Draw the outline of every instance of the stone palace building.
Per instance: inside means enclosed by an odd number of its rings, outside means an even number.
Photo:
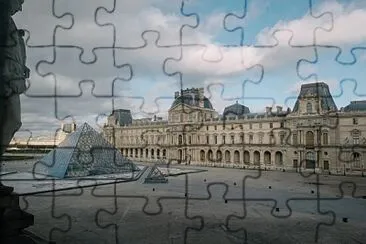
[[[161,118],[133,119],[129,110],[119,109],[112,112],[103,130],[104,136],[126,156],[136,161],[155,162],[163,161],[172,163],[219,167],[256,168],[286,170],[309,170],[328,173],[361,173],[365,167],[366,151],[366,101],[352,101],[346,107],[338,109],[330,93],[328,85],[324,83],[303,84],[293,109],[284,110],[279,106],[274,109],[268,106],[265,113],[251,113],[249,108],[236,102],[230,106],[226,107],[222,116],[213,109],[211,102],[204,95],[204,89],[187,89],[175,93],[175,99],[168,112],[168,121]]]

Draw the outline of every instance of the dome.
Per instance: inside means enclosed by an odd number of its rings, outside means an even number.
[[[200,98],[199,100],[198,96],[193,96],[188,94],[186,95],[178,96],[174,101],[171,107],[172,108],[178,105],[183,104],[190,105],[188,106],[200,107],[199,102],[200,104]],[[204,97],[203,102],[203,107],[207,109],[213,109],[213,107],[211,103],[207,97]]]
[[[235,104],[229,106],[224,109],[224,116],[228,116],[232,115],[234,116],[238,116],[250,113],[250,112],[249,108],[236,102]]]

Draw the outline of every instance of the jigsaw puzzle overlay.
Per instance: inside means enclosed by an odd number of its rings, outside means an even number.
[[[1,182],[15,187],[21,208],[35,216],[35,224],[28,229],[45,239],[63,243],[366,243],[366,182],[363,174],[366,163],[366,111],[364,71],[366,40],[363,32],[354,26],[366,20],[366,6],[361,2],[303,0],[299,1],[239,0],[216,1],[108,0],[25,0],[21,11],[13,18],[17,28],[24,29],[27,61],[30,72],[26,90],[21,97],[23,126],[15,135],[11,146],[25,150],[31,148],[30,160],[2,161]],[[51,132],[50,141],[40,146],[35,133],[41,130]],[[37,145],[43,151],[47,143],[58,147],[36,155]],[[51,123],[62,124],[62,128],[51,127]]]

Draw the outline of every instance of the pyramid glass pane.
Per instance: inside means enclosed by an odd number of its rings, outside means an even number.
[[[116,173],[125,173],[138,170],[137,166],[123,156],[118,149],[117,149],[107,141],[96,131],[92,127],[85,123],[82,127],[78,128],[75,132],[69,135],[55,150],[51,152],[42,159],[41,168],[40,166],[38,171],[36,166],[36,173],[46,174],[61,178],[66,177],[74,177],[105,174]]]

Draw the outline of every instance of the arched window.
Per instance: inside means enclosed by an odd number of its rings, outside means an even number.
[[[312,169],[315,168],[315,156],[314,152],[307,152],[306,155],[306,163],[305,167],[308,169]]]
[[[250,162],[250,155],[249,151],[244,151],[244,162],[245,164],[249,164]]]
[[[183,142],[182,135],[179,135],[178,138],[178,143],[180,146]]]
[[[235,150],[234,155],[234,163],[239,164],[240,162],[240,154],[238,150]]]
[[[256,165],[260,165],[260,152],[259,151],[255,151],[253,155],[254,157],[254,164]]]
[[[306,112],[308,113],[312,113],[312,105],[309,101],[306,106]]]
[[[231,158],[230,151],[226,150],[225,153],[225,162],[227,163],[231,163]]]
[[[281,152],[277,151],[275,154],[275,164],[278,165],[282,165],[283,163],[283,154]]]
[[[210,149],[207,154],[207,160],[210,162],[214,161],[213,160],[213,151]]]
[[[216,160],[217,162],[221,162],[222,160],[222,153],[219,149],[216,153]]]
[[[328,145],[328,132],[323,132],[323,143],[324,145]]]
[[[205,154],[204,150],[201,150],[200,153],[200,158],[201,162],[204,162],[205,160]]]
[[[264,154],[264,160],[265,164],[271,164],[271,153],[268,151],[267,150]]]

